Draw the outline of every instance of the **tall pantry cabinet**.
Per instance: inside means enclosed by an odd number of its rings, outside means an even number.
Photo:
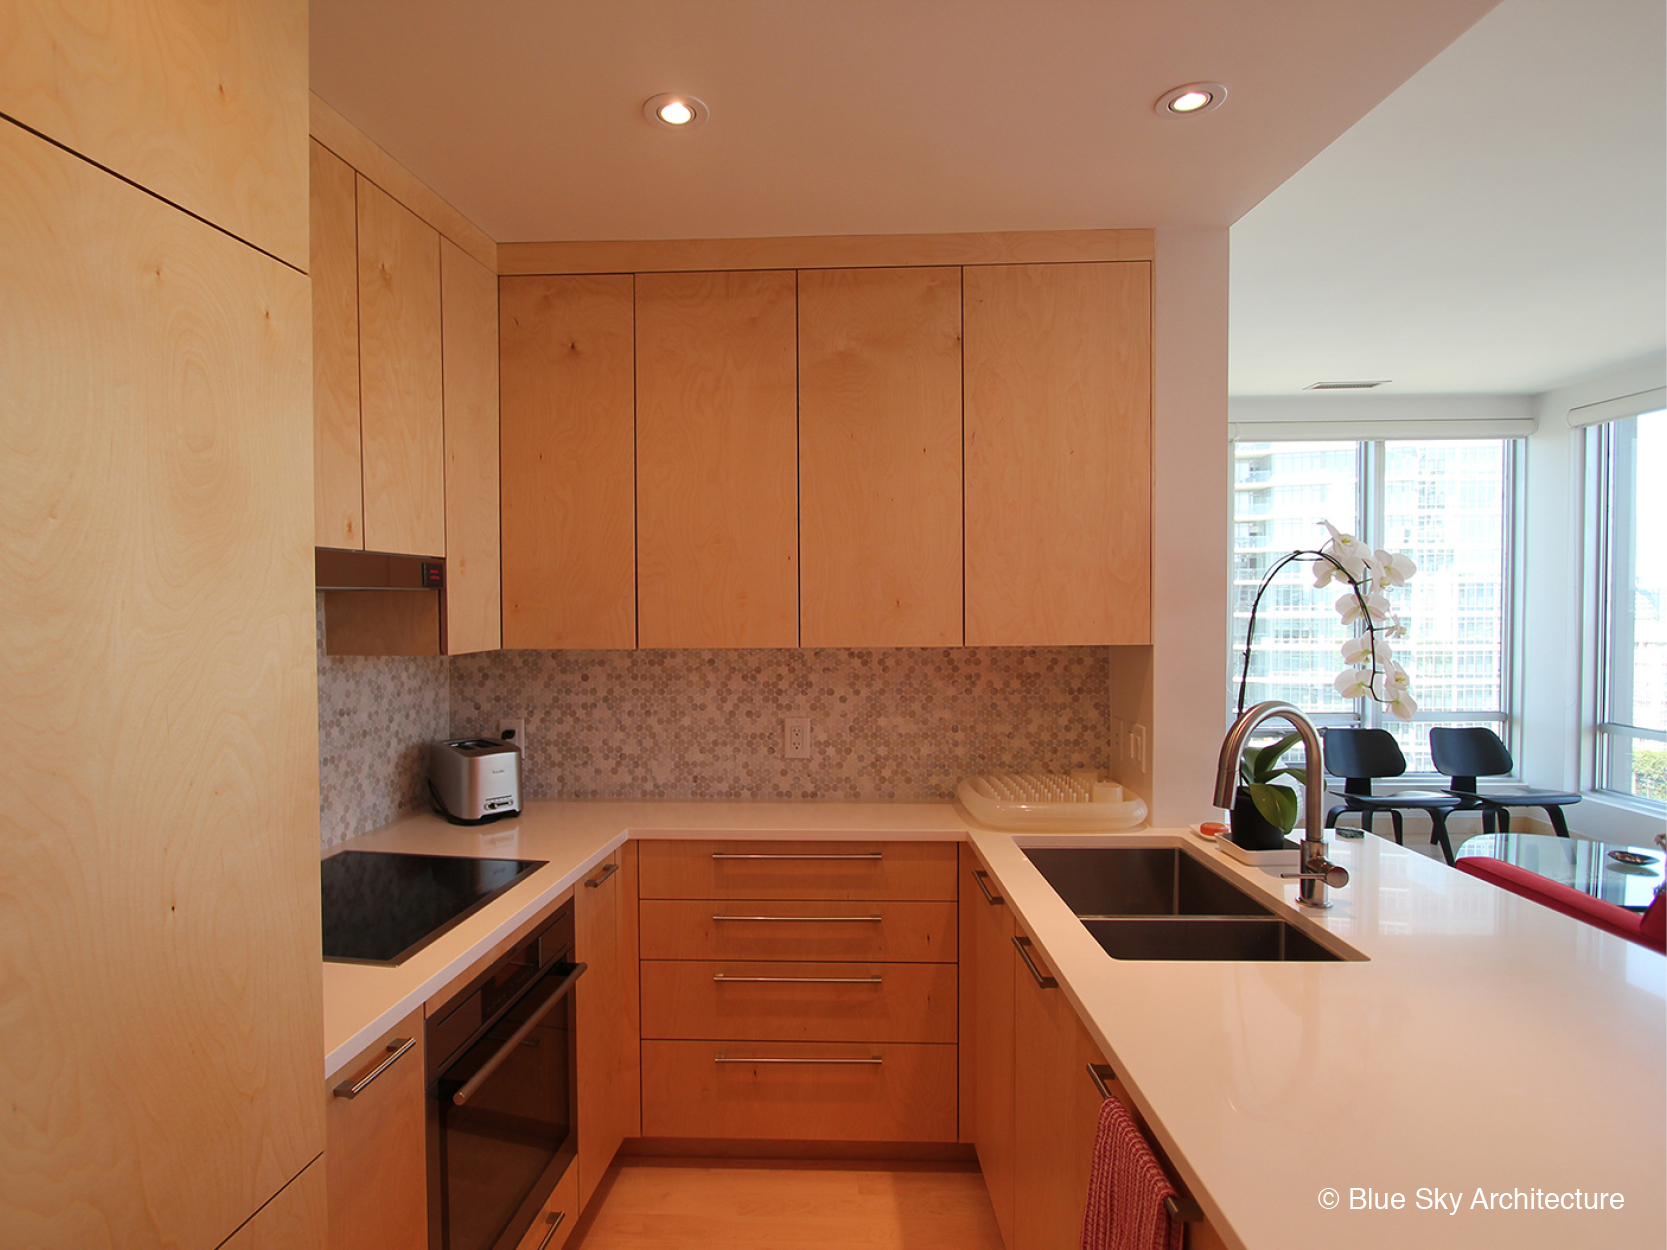
[[[0,164],[0,476],[0,571],[9,589],[0,630],[0,1024],[0,1241],[38,1247],[319,1247],[323,1226],[316,722],[313,633],[305,3],[150,1],[119,5],[21,0],[0,23],[0,114]]]

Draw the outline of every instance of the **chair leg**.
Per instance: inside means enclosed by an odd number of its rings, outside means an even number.
[[[1438,809],[1431,811],[1432,827],[1432,844],[1439,843],[1447,864],[1451,866],[1455,864],[1455,857],[1446,827],[1446,813]]]
[[[1498,829],[1501,834],[1508,834],[1510,831],[1510,814],[1507,808],[1501,807],[1496,809]]]
[[[1389,810],[1395,841],[1397,845],[1404,845],[1403,832],[1403,819],[1399,810],[1393,809]]]
[[[1549,805],[1544,808],[1558,837],[1566,838],[1570,836],[1563,811],[1560,805]]]
[[[1363,834],[1370,835],[1374,833],[1374,813],[1368,811],[1364,811],[1360,815]]]
[[[1484,833],[1491,834],[1496,831],[1496,818],[1494,808],[1483,808],[1481,815],[1482,828]]]

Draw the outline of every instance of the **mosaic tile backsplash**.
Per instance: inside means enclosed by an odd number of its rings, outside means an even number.
[[[500,715],[525,716],[528,750],[522,766],[525,798],[629,798],[924,800],[948,797],[964,774],[1002,770],[1060,771],[1109,765],[1109,647],[1064,648],[673,650],[617,651],[502,651],[454,657],[449,672],[452,735],[491,735]],[[811,759],[781,758],[782,717],[811,718]]]
[[[450,735],[446,659],[442,657],[331,657],[324,655],[322,596],[318,599],[318,674],[320,761],[320,841],[325,848],[389,822],[400,815],[427,806],[424,744]]]

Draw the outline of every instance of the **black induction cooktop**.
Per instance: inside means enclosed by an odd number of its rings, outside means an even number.
[[[377,852],[345,851],[321,861],[323,955],[328,961],[398,965],[546,862]]]

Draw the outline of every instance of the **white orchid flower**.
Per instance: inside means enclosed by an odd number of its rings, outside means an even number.
[[[1360,596],[1352,592],[1339,597],[1334,606],[1345,624],[1352,623],[1368,616],[1375,622],[1384,620],[1390,614],[1390,605],[1388,599],[1381,592],[1374,592]],[[1363,613],[1361,599],[1365,600]]]
[[[1363,698],[1372,695],[1373,685],[1373,675],[1371,669],[1359,668],[1351,668],[1340,673],[1334,681],[1334,686],[1340,696],[1350,700]]]
[[[1404,722],[1412,720],[1417,710],[1418,705],[1411,695],[1403,693],[1387,705],[1392,714]]]
[[[1375,554],[1376,561],[1380,569],[1378,584],[1385,587],[1397,587],[1405,585],[1417,572],[1417,564],[1405,553],[1392,553],[1379,549]]]
[[[1327,521],[1321,521],[1331,536],[1320,550],[1334,559],[1351,581],[1360,582],[1368,576],[1373,555],[1372,549],[1353,536],[1339,531]],[[1338,569],[1327,560],[1317,561],[1317,567],[1327,573],[1323,581],[1317,574],[1316,586],[1322,586],[1338,575]]]
[[[1373,634],[1369,633],[1349,638],[1341,646],[1341,653],[1346,664],[1357,667],[1364,665],[1369,666],[1375,661],[1380,666],[1386,664],[1392,659],[1393,651],[1391,645]]]
[[[1397,699],[1407,696],[1410,689],[1410,678],[1405,669],[1398,663],[1391,661],[1381,667],[1373,687],[1372,696],[1380,702],[1392,705]]]

